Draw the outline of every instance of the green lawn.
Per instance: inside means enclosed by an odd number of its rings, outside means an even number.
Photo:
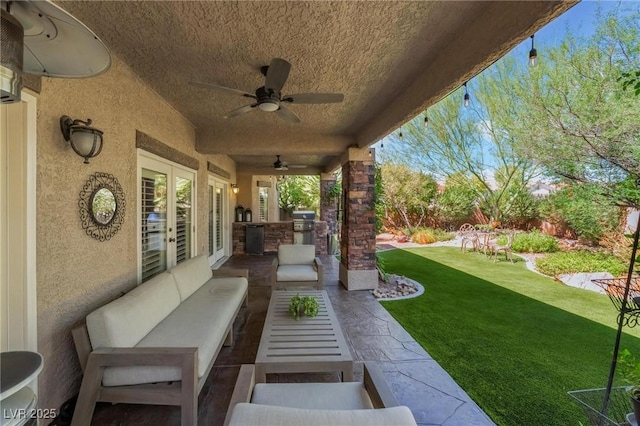
[[[616,311],[607,297],[590,291],[572,288],[527,270],[522,260],[514,264],[503,261],[495,264],[480,254],[460,252],[456,247],[393,250],[382,253],[386,271],[410,277],[425,286],[425,293],[417,298],[381,303],[498,425],[535,426],[588,424],[584,413],[565,392],[569,390],[605,387],[616,333]],[[626,328],[620,346],[640,355],[640,330]]]

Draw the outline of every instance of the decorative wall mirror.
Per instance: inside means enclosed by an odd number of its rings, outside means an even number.
[[[88,235],[102,242],[108,240],[118,232],[124,220],[126,201],[121,187],[114,175],[98,172],[89,177],[80,193],[79,207],[81,223],[83,228]]]

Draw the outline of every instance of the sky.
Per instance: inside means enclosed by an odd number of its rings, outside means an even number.
[[[545,46],[553,46],[561,43],[568,32],[575,37],[586,38],[594,33],[599,14],[605,14],[619,7],[622,11],[635,12],[640,10],[640,0],[611,0],[605,1],[583,0],[577,4],[535,33],[535,46],[540,61],[544,60]],[[531,48],[531,39],[527,38],[506,55],[515,55],[522,58],[523,63],[527,61],[529,52]],[[376,143],[372,146],[380,153],[382,143],[385,146],[381,149],[393,149],[393,142],[388,136],[381,141]]]

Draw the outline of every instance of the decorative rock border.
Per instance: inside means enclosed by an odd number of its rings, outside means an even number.
[[[398,285],[407,285],[415,287],[418,290],[410,294],[398,296],[388,297],[376,297],[377,290],[373,290],[372,293],[377,301],[386,301],[407,299],[417,297],[424,293],[424,287],[418,282],[406,277],[402,276],[394,275],[389,275],[389,281],[398,283]]]

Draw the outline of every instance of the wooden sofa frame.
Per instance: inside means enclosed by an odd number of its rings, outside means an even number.
[[[374,408],[387,408],[400,406],[388,385],[381,370],[375,362],[366,362],[365,360],[363,374],[363,385],[370,398]],[[232,414],[236,404],[246,402],[251,402],[253,390],[256,383],[255,365],[251,364],[242,364],[226,415],[224,423],[224,426],[228,426],[231,420]]]
[[[159,405],[173,405],[181,407],[181,425],[186,426],[197,425],[197,400],[222,346],[231,346],[233,342],[233,324],[241,307],[248,305],[248,292],[245,292],[243,301],[236,309],[230,323],[226,325],[226,339],[220,342],[204,375],[198,381],[197,348],[173,348],[169,347],[147,348],[108,348],[92,349],[86,325],[82,324],[71,331],[83,374],[83,378],[71,426],[85,426],[91,424],[96,402],[125,403]],[[180,366],[182,373],[182,381],[122,386],[102,386],[102,379],[105,367],[129,367],[132,366]],[[244,269],[213,270],[213,277],[245,277],[248,281],[248,270]]]
[[[318,256],[314,258],[314,263],[318,277],[318,281],[277,281],[277,270],[279,263],[277,256],[272,260],[271,271],[271,286],[273,291],[279,288],[299,287],[312,286],[319,290],[322,290],[324,285],[323,278],[323,265],[321,260]]]

